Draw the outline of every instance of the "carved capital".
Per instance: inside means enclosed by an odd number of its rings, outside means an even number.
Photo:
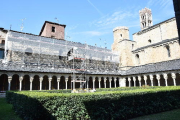
[[[49,82],[53,81],[52,80],[52,76],[51,78],[48,78]]]
[[[20,76],[19,79],[20,82],[22,82],[23,78],[23,76]]]
[[[8,76],[8,82],[10,83],[12,80],[12,76]]]
[[[156,74],[156,79],[159,80],[160,80],[160,74]]]
[[[129,83],[131,80],[130,76],[128,79]]]
[[[141,81],[141,76],[138,76],[138,80]]]
[[[146,81],[147,80],[147,76],[145,74],[144,76],[144,80]]]
[[[39,77],[40,82],[44,81],[43,80],[43,77]]]
[[[167,73],[164,73],[163,76],[166,81],[168,77]]]
[[[152,74],[149,75],[150,77],[151,82],[153,79],[153,75]]]
[[[34,78],[35,77],[30,77],[30,82],[32,83]]]
[[[176,79],[176,74],[175,73],[171,73],[172,78],[175,79]]]
[[[133,81],[135,82],[136,81],[136,77],[133,77]]]

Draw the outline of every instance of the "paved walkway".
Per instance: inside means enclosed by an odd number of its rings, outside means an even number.
[[[0,98],[5,98],[6,93],[0,93]]]

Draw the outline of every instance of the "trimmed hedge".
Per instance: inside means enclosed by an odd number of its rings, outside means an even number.
[[[150,86],[143,86],[141,87],[124,87],[110,88],[104,88],[96,89],[96,92],[103,91],[126,91],[140,89],[153,89],[162,88],[158,86],[152,86],[154,87]]]
[[[68,90],[44,90],[40,91],[38,90],[35,92],[41,92],[54,93],[71,93],[71,89],[66,89]]]
[[[180,87],[157,87],[159,88],[147,89],[142,89],[115,91],[105,91],[94,93],[87,93],[77,94],[65,93],[67,94],[59,93],[33,92],[24,91],[20,92],[13,92],[11,91],[6,93],[7,97],[6,97],[8,102],[13,104],[15,110],[23,119],[28,120],[41,120],[39,119],[48,120],[53,120],[57,119],[66,120],[90,120],[88,119],[97,120],[109,120],[124,119],[128,119],[139,116],[154,113],[165,111],[177,108],[180,108]]]

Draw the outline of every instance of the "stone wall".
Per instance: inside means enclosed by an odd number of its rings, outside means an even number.
[[[63,39],[64,41],[64,33],[65,29],[64,26],[62,26],[54,24],[46,23],[46,24],[42,33],[41,36],[50,37],[52,37],[58,39]],[[55,27],[55,32],[52,32],[52,27]]]
[[[133,54],[134,61],[135,65],[134,63],[135,66],[142,65],[146,64],[159,62],[164,61],[172,60],[175,59],[179,59],[180,57],[180,46],[178,42],[178,37],[177,39],[170,42],[167,42],[163,44],[155,45],[157,46],[152,46],[142,49],[138,51],[134,51]],[[168,56],[168,52],[166,46],[169,46],[170,53],[170,57]],[[138,64],[136,56],[138,54],[139,56],[140,64]]]

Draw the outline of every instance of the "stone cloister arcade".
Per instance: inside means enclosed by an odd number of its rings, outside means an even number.
[[[106,88],[127,87],[133,87],[145,85],[154,86],[173,86],[180,85],[180,72],[174,71],[170,71],[168,72],[164,72],[147,74],[133,75],[124,76],[120,76],[114,75],[115,76],[109,75],[86,75],[86,80],[89,82],[85,83],[84,89],[85,88],[95,89],[100,88]],[[0,72],[0,91],[13,90],[53,90],[66,89],[70,89],[72,88],[71,79],[71,74],[37,74],[35,73],[31,74],[27,73],[9,72]],[[74,88],[80,88],[80,83],[76,83]]]

